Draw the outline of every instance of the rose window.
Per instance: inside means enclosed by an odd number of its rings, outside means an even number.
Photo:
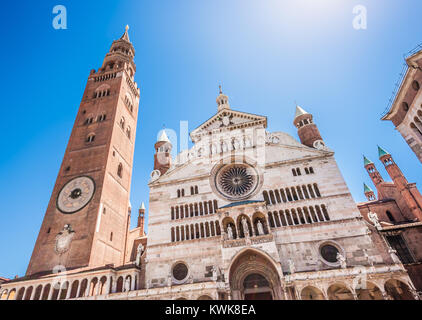
[[[228,199],[237,200],[244,199],[250,196],[254,191],[256,189],[258,177],[256,171],[251,167],[245,164],[236,164],[222,167],[219,171],[216,176],[216,186],[218,191]]]

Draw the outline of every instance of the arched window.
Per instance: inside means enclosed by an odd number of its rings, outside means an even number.
[[[194,188],[192,187],[190,188],[191,192],[191,195],[194,195]]]
[[[294,169],[292,169],[293,176],[297,176],[296,170]]]
[[[86,139],[87,144],[88,143],[91,143],[95,141],[95,134],[91,133],[93,134],[89,134]]]
[[[118,166],[117,175],[121,178],[122,178],[123,170],[123,165],[120,163]]]
[[[314,189],[317,197],[321,197],[321,195],[318,187],[316,183],[312,186],[314,186]]]
[[[266,191],[263,192],[264,201],[265,201],[267,205],[270,205],[269,197],[268,196],[268,192]]]
[[[130,139],[131,137],[131,129],[129,125],[126,130],[127,137]]]
[[[198,194],[199,193],[198,186],[195,186],[195,194]]]
[[[102,122],[106,120],[106,114],[102,114],[98,116],[97,120],[98,122]]]
[[[125,126],[125,119],[123,116],[120,121],[120,125],[123,130]]]

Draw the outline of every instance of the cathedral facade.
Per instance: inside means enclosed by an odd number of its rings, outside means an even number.
[[[124,35],[113,43],[100,69],[91,72],[50,202],[25,276],[0,284],[0,297],[4,300],[118,299],[309,300],[348,300],[419,299],[416,288],[397,253],[378,231],[373,219],[366,219],[354,201],[334,158],[334,152],[325,144],[312,115],[298,106],[292,124],[297,128],[299,141],[284,132],[268,132],[267,117],[238,111],[230,106],[229,98],[220,89],[215,114],[190,133],[193,147],[171,158],[172,144],[164,130],[155,145],[154,166],[149,183],[148,237],[144,232],[145,206],[139,209],[137,228],[130,230],[131,206],[129,200],[135,138],[140,92],[134,80],[136,69],[133,60],[135,53],[126,28]]]

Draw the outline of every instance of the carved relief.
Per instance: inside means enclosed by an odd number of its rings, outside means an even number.
[[[72,230],[71,225],[68,224],[64,226],[63,230],[58,233],[56,237],[55,250],[55,252],[59,255],[61,255],[67,252],[70,248],[71,243],[75,234],[76,233]]]

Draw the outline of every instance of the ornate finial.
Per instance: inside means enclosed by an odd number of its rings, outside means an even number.
[[[220,83],[219,88],[219,93],[222,94],[223,93],[222,90],[222,86]]]
[[[126,33],[129,29],[130,28],[129,25],[126,25],[125,29],[126,31]]]

